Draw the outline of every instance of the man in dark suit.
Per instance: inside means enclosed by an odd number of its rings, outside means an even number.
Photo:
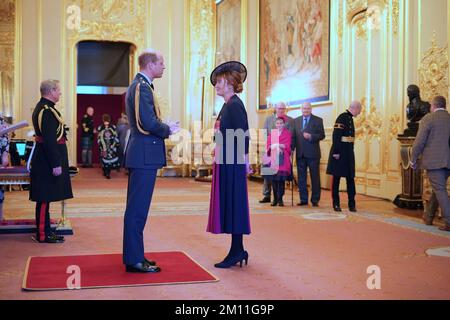
[[[144,255],[143,232],[146,222],[156,179],[157,170],[166,165],[166,155],[164,139],[168,138],[170,134],[175,133],[179,130],[178,123],[162,123],[158,101],[154,93],[153,80],[162,77],[165,68],[163,56],[158,52],[151,50],[146,50],[138,58],[140,70],[126,92],[126,112],[130,126],[130,135],[125,154],[125,166],[129,171],[127,202],[124,220],[123,253],[123,262],[126,266],[126,272],[158,272],[162,269],[157,266],[155,261],[147,260]]]
[[[64,242],[64,237],[57,235],[51,231],[49,207],[52,202],[73,198],[69,172],[68,155],[66,144],[66,127],[59,112],[54,105],[59,101],[61,95],[59,81],[55,80],[47,80],[42,82],[40,87],[41,97],[34,110],[32,116],[32,121],[35,133],[35,139],[36,145],[31,159],[30,186],[30,200],[36,202],[36,221],[37,231],[35,240],[41,243],[59,243]]]
[[[415,170],[420,157],[420,167],[426,170],[434,195],[432,195],[432,202],[436,200],[441,208],[443,216],[446,224],[438,229],[445,231],[450,231],[450,201],[447,190],[447,181],[450,176],[450,115],[447,110],[446,103],[446,99],[442,96],[436,96],[431,103],[431,112],[422,118],[419,124],[419,129],[411,153],[411,165]],[[434,213],[433,211],[426,217],[427,224],[432,224]]]
[[[316,116],[312,114],[312,108],[310,102],[305,102],[302,107],[302,116],[295,118],[293,132],[293,146],[296,150],[297,170],[300,201],[299,205],[303,206],[308,204],[307,173],[307,169],[309,168],[312,189],[311,202],[313,206],[318,206],[320,199],[321,190],[320,179],[320,166],[321,152],[319,142],[325,138],[325,133],[322,118]]]
[[[82,127],[81,139],[82,151],[82,156],[83,168],[92,168],[92,148],[94,137],[94,133],[96,133],[94,126],[93,118],[94,112],[94,108],[89,106],[86,110],[86,114],[84,115],[81,123]]]
[[[356,191],[354,178],[355,176],[355,157],[354,153],[355,131],[353,117],[358,116],[361,112],[362,107],[360,101],[353,101],[347,111],[339,115],[336,120],[333,132],[333,142],[330,151],[327,169],[327,174],[333,175],[332,187],[333,210],[337,212],[341,212],[339,190],[340,181],[341,177],[345,177],[347,184],[348,204],[350,212],[357,212],[355,200]]]

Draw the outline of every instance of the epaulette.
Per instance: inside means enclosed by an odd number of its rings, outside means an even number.
[[[345,126],[344,125],[340,123],[336,123],[334,127],[334,129],[340,129],[344,130],[345,128]]]
[[[60,115],[53,109],[49,107],[47,106],[49,105],[44,105],[42,110],[39,112],[38,117],[38,126],[40,131],[42,132],[42,123],[43,113],[46,109],[47,110],[51,111],[59,123],[59,125],[57,129],[57,140],[61,139],[64,134],[64,122]]]

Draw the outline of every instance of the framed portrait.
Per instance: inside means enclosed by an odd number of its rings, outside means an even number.
[[[267,109],[269,104],[284,101],[289,106],[295,106],[307,101],[312,102],[329,101],[329,52],[330,0],[293,0],[289,1],[267,0],[260,0],[259,9],[259,110]]]
[[[216,66],[224,62],[232,60],[241,61],[241,10],[242,0],[216,0],[216,47],[215,64]],[[214,109],[214,115],[218,114],[223,104],[223,99],[216,97]]]

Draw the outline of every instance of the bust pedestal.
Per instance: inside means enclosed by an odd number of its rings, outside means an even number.
[[[411,150],[415,140],[415,136],[398,135],[397,139],[400,143],[402,181],[402,193],[397,196],[393,202],[397,206],[401,208],[412,209],[423,209],[423,202],[422,198],[423,188],[423,170],[419,169],[413,170],[409,163]]]

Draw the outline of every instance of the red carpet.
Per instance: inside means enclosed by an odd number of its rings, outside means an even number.
[[[127,273],[122,262],[122,254],[89,255],[79,256],[35,257],[29,257],[26,268],[22,288],[26,290],[38,291],[51,290],[67,290],[69,285],[75,285],[73,271],[67,273],[68,267],[74,265],[80,267],[80,289],[91,288],[172,284],[211,282],[219,280],[183,252],[154,252],[145,254],[149,260],[156,260],[162,271],[158,273],[145,274],[139,273]]]

